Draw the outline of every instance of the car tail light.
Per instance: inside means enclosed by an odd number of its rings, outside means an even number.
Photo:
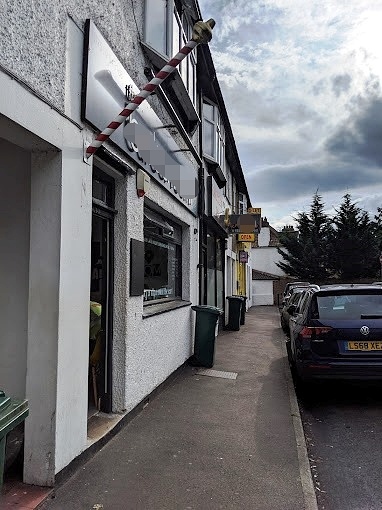
[[[303,340],[306,340],[317,341],[318,338],[332,330],[332,328],[330,327],[309,327],[305,326],[301,331],[300,335]]]

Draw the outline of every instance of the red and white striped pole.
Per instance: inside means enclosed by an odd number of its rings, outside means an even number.
[[[110,136],[139,106],[175,69],[186,56],[198,45],[202,43],[208,43],[212,37],[212,30],[215,25],[215,21],[211,19],[205,22],[199,21],[194,25],[192,38],[186,44],[155,76],[134,98],[119,114],[94,140],[87,148],[85,152],[85,158],[87,159],[94,154],[97,150]]]

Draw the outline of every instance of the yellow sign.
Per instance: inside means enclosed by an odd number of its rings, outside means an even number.
[[[261,208],[254,208],[252,207],[247,209],[247,213],[252,214],[262,215],[261,214]]]
[[[239,233],[238,236],[237,240],[241,242],[254,242],[255,240],[255,234],[253,233]]]

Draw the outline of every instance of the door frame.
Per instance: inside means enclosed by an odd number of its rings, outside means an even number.
[[[113,349],[113,337],[114,309],[113,305],[114,297],[114,245],[115,239],[114,218],[117,212],[114,208],[115,198],[115,180],[97,168],[93,166],[93,178],[99,180],[105,184],[109,191],[109,198],[106,203],[96,198],[92,198],[92,217],[97,216],[107,221],[108,227],[108,238],[107,285],[107,295],[106,320],[107,328],[105,340],[106,345],[104,362],[105,364],[106,375],[104,383],[105,389],[100,396],[101,400],[100,410],[107,413],[112,412],[113,390],[112,384],[113,382],[113,361],[112,357]]]

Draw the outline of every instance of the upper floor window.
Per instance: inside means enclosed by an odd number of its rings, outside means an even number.
[[[162,55],[169,59],[175,55],[186,43],[191,38],[192,32],[192,26],[185,13],[178,10],[175,4],[174,0],[145,0],[145,42]],[[196,52],[193,52],[181,62],[178,69],[191,100],[194,105],[196,105]]]
[[[219,164],[224,174],[226,165],[225,162],[225,133],[224,128],[219,111],[217,106],[207,101],[203,101],[203,153],[208,156]]]
[[[239,214],[244,214],[245,210],[245,201],[244,194],[242,193],[238,193],[238,204]]]

